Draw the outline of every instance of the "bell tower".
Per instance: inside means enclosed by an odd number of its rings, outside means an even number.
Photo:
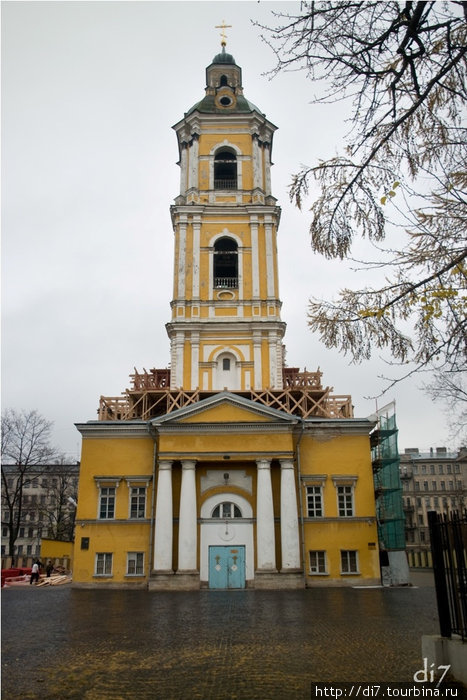
[[[221,49],[207,68],[205,95],[174,126],[179,145],[180,192],[170,210],[174,233],[174,279],[171,321],[166,325],[171,347],[171,389],[215,391],[219,390],[244,391],[263,388],[282,389],[283,345],[285,323],[281,321],[278,280],[277,239],[280,211],[271,192],[271,156],[273,135],[276,128],[256,106],[244,97],[241,70],[233,56],[226,52],[224,36]]]

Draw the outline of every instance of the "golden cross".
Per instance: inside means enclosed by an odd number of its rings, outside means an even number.
[[[215,28],[220,28],[222,29],[221,38],[222,36],[221,44],[222,46],[226,46],[226,38],[225,29],[230,27],[231,29],[232,25],[227,25],[225,24],[225,20],[223,20],[221,25],[216,25]]]

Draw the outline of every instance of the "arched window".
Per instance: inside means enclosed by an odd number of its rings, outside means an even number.
[[[222,75],[220,78],[220,86],[227,86],[228,84],[228,80],[226,75]]]
[[[223,519],[230,518],[241,518],[242,514],[240,508],[236,504],[229,502],[223,502],[215,507],[212,513],[212,518],[219,518]]]
[[[214,283],[215,288],[238,288],[238,247],[236,241],[228,237],[222,237],[215,242],[214,247],[214,267],[213,271]]]
[[[221,150],[216,153],[214,160],[214,189],[237,189],[237,161],[235,153],[234,153],[229,150]]]

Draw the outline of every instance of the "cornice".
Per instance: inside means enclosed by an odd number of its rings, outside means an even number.
[[[226,433],[230,434],[241,433],[263,433],[286,434],[291,433],[296,423],[285,424],[274,422],[270,423],[258,421],[256,423],[253,418],[252,422],[236,423],[225,422],[223,423],[183,423],[156,425],[154,427],[158,434],[183,433],[212,434]]]
[[[83,438],[126,438],[130,437],[137,438],[146,438],[150,437],[147,421],[137,420],[139,421],[92,421],[85,423],[75,423],[75,426],[81,434]]]

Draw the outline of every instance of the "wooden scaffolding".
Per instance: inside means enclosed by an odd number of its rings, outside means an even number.
[[[170,389],[170,369],[157,369],[145,370],[141,373],[136,370],[130,376],[133,385],[119,396],[115,397],[101,396],[98,412],[98,419],[104,421],[112,420],[125,421],[138,419],[148,420],[160,415],[164,415],[219,393],[219,391]],[[304,418],[316,417],[321,418],[353,418],[353,408],[350,395],[332,395],[332,387],[323,387],[321,382],[322,372],[318,369],[315,373],[287,367],[283,369],[283,389],[267,389],[240,391],[230,392],[275,409]]]

